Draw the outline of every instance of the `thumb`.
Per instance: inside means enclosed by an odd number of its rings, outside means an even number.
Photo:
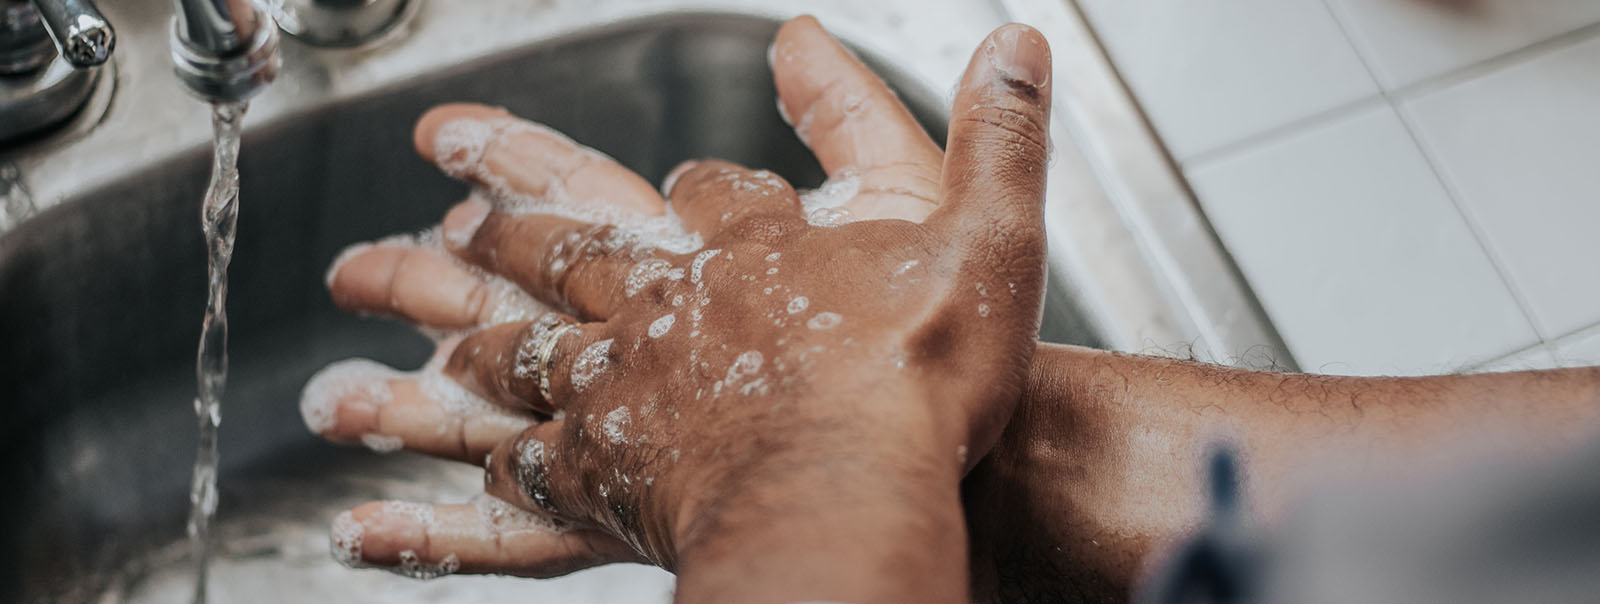
[[[1046,171],[1051,91],[1051,55],[1044,36],[1027,25],[1010,24],[993,31],[973,55],[953,101],[942,179],[942,204],[927,221],[961,236],[1026,225],[1038,225],[1041,220]]]

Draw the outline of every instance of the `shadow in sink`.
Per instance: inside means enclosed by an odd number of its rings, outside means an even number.
[[[681,159],[711,156],[774,170],[801,186],[816,186],[824,177],[810,154],[778,117],[765,52],[777,24],[766,19],[698,14],[615,25],[419,78],[402,87],[251,130],[242,145],[243,206],[232,276],[232,376],[223,407],[219,561],[211,585],[219,601],[329,601],[348,593],[359,600],[480,601],[502,595],[568,601],[664,601],[671,576],[643,567],[611,567],[556,581],[448,578],[425,584],[381,573],[344,571],[326,554],[326,524],[337,510],[367,499],[396,497],[464,502],[479,486],[476,470],[400,454],[385,457],[324,444],[304,429],[296,405],[300,387],[315,370],[334,360],[360,355],[407,369],[422,363],[431,344],[402,325],[348,316],[331,307],[322,276],[332,258],[347,244],[433,225],[467,190],[415,156],[410,143],[411,124],[427,107],[462,99],[494,104],[552,126],[656,181]],[[0,552],[0,598],[9,601],[134,601],[187,598],[189,576],[182,539],[195,435],[193,366],[204,293],[204,256],[197,210],[207,176],[209,152],[199,149],[141,176],[54,207],[0,238],[0,373],[6,406],[4,482],[14,491],[0,505],[9,523]],[[945,115],[937,97],[876,64],[939,141]]]

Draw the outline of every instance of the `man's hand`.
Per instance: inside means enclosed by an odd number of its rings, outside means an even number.
[[[472,332],[441,340],[438,360],[416,376],[365,365],[343,365],[308,385],[304,406],[313,428],[335,440],[389,444],[486,465],[489,493],[568,524],[564,533],[532,521],[502,522],[472,507],[370,504],[341,519],[335,537],[359,563],[545,576],[612,560],[646,560],[680,570],[680,596],[735,600],[821,598],[861,601],[959,599],[965,594],[965,541],[956,485],[963,471],[996,441],[1022,388],[1043,297],[1044,241],[1041,219],[1049,101],[1049,55],[1041,35],[1023,26],[1002,27],[979,47],[956,96],[947,155],[940,153],[886,87],[807,17],[780,30],[772,55],[782,107],[831,175],[859,180],[843,206],[804,208],[797,193],[777,175],[712,160],[686,163],[667,178],[665,200],[635,174],[551,131],[481,106],[450,106],[430,112],[416,129],[419,151],[483,192],[445,217],[441,247],[397,240],[352,250],[329,274],[335,301],[352,310],[397,315],[434,330]],[[662,230],[669,207],[699,242]],[[570,316],[540,315],[539,303],[570,311]],[[557,340],[549,336],[558,323],[578,326]],[[540,346],[553,343],[547,370]]]

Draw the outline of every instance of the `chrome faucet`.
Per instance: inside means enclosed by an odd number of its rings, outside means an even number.
[[[356,47],[384,39],[416,13],[423,0],[172,0],[175,14],[171,36],[171,53],[178,79],[197,96],[211,102],[237,102],[249,99],[274,79],[279,69],[278,32],[279,27],[310,45],[328,47]],[[89,0],[0,0],[0,145],[66,123],[93,99],[110,95],[94,95],[101,82],[101,65],[109,59],[117,42],[113,28]]]
[[[271,18],[251,0],[174,0],[175,15],[171,46],[176,73],[181,81],[195,94],[210,102],[237,102],[246,100],[259,92],[275,78],[280,64],[277,48],[276,26]]]
[[[39,131],[70,118],[89,99],[100,77],[100,66],[110,57],[116,42],[114,30],[89,0],[0,0],[0,142]]]
[[[100,80],[101,65],[111,57],[116,41],[114,29],[89,0],[0,0],[0,143],[40,132],[68,120],[88,102]],[[178,78],[196,95],[209,102],[238,102],[250,98],[272,81],[278,72],[277,29],[270,17],[251,0],[174,0],[175,15],[170,48]]]

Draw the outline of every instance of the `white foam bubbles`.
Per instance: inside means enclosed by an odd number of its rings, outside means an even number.
[[[569,528],[563,523],[521,508],[491,495],[480,493],[472,498],[471,502],[476,508],[483,530],[490,534],[502,534],[512,532],[524,532],[528,531],[561,534]]]
[[[739,354],[729,368],[725,380],[730,386],[745,377],[753,375],[760,370],[764,362],[764,357],[759,351],[749,350]]]
[[[463,118],[450,121],[440,126],[434,137],[434,159],[442,170],[454,177],[465,178],[477,175],[482,169],[482,162],[490,144],[504,133],[504,123],[511,120],[484,120]]]
[[[397,500],[383,501],[382,512],[387,515],[389,514],[405,516],[417,524],[425,526],[433,524],[435,517],[435,512],[433,506],[422,503]]]
[[[831,329],[839,325],[842,321],[842,316],[836,313],[830,312],[820,312],[807,321],[807,327],[814,330],[824,330]]]
[[[354,519],[351,511],[344,511],[337,515],[333,520],[330,531],[330,552],[333,558],[342,565],[351,568],[359,568],[365,566],[362,559],[365,526]]]
[[[745,176],[733,171],[731,186],[732,190],[742,192],[752,192],[762,195],[772,195],[782,192],[785,187],[784,181],[772,172],[765,170],[757,170]],[[724,220],[728,219],[726,214]]]
[[[318,434],[327,433],[337,425],[338,402],[347,398],[360,398],[373,405],[384,405],[391,401],[393,396],[387,381],[404,374],[372,360],[356,358],[334,363],[324,368],[312,377],[302,392],[300,403],[302,418],[309,429]]]
[[[675,322],[675,315],[671,314],[667,314],[659,318],[652,322],[648,329],[648,334],[650,338],[654,339],[662,337],[670,331]]]
[[[478,119],[461,118],[442,125],[435,139],[436,162],[451,176],[477,181],[483,186],[473,191],[473,198],[490,202],[499,211],[516,214],[551,214],[597,224],[614,224],[630,244],[659,248],[676,253],[689,253],[702,246],[700,236],[684,231],[680,220],[670,212],[662,216],[647,216],[612,206],[603,200],[576,199],[557,182],[548,187],[542,195],[536,197],[524,193],[484,165],[484,158],[489,147],[502,136],[531,135],[559,140],[604,161],[612,160],[592,149],[579,145],[560,133],[545,126],[513,118]]]
[[[400,450],[404,447],[404,441],[400,436],[388,435],[382,435],[374,433],[367,433],[360,436],[360,442],[369,449],[375,452],[382,453],[389,453]]]
[[[496,275],[489,277],[489,302],[494,307],[484,325],[494,325],[525,321],[550,312],[550,307],[534,299],[520,287],[503,277]]]
[[[816,226],[837,226],[849,221],[849,213],[842,206],[858,195],[860,187],[860,176],[853,168],[844,168],[832,175],[817,189],[800,192],[800,198],[803,211],[807,217],[808,222]]]
[[[531,421],[503,407],[490,402],[467,389],[454,379],[441,373],[442,367],[427,367],[416,375],[423,395],[438,403],[443,410],[452,415],[460,417],[469,417],[481,422],[494,422],[507,427],[522,428],[531,425]]]
[[[620,406],[607,414],[602,423],[602,431],[610,443],[614,445],[622,445],[628,442],[626,431],[631,421],[630,410],[625,406]]]
[[[570,380],[575,391],[581,392],[585,389],[598,377],[603,374],[610,368],[611,362],[610,354],[614,340],[608,339],[592,343],[582,351],[576,359],[572,368]]]
[[[634,265],[630,270],[625,282],[625,293],[626,297],[632,297],[651,283],[666,276],[672,268],[671,264],[665,260],[657,258],[647,258]]]
[[[704,250],[696,255],[691,264],[690,275],[690,283],[698,286],[702,283],[704,265],[721,252],[719,248],[718,249]]]
[[[407,549],[400,552],[400,562],[398,566],[389,570],[397,574],[420,580],[429,580],[452,574],[458,571],[460,567],[459,559],[454,552],[447,555],[437,563],[423,563],[415,551]]]
[[[785,121],[789,123],[796,135],[805,145],[810,146],[810,135],[816,109],[816,107],[821,103],[814,103],[804,111],[797,121],[790,121],[787,114],[783,114]]]

